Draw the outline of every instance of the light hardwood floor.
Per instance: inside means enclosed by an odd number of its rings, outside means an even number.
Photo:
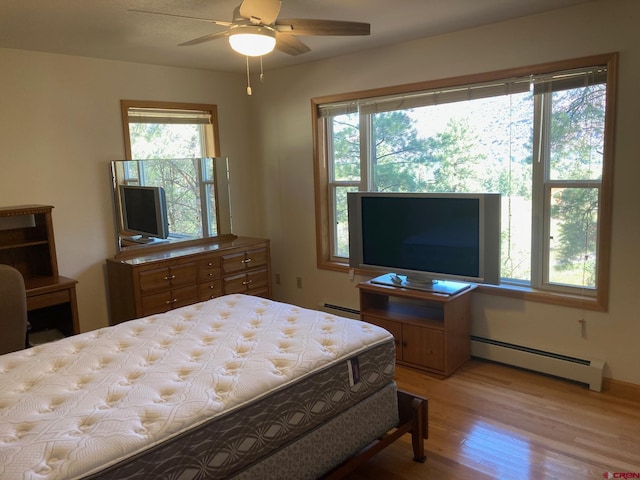
[[[438,380],[414,370],[397,366],[396,380],[400,388],[427,397],[429,401],[429,439],[425,441],[427,460],[423,465],[412,461],[410,438],[408,434],[360,467],[347,479],[424,479],[437,480],[460,479],[478,480],[491,479],[509,480],[572,479],[640,478],[640,398],[626,399],[607,394],[589,391],[586,386],[530,372],[473,359],[449,379]],[[623,473],[635,475],[625,477]]]

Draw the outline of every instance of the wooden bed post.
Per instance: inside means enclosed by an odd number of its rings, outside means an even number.
[[[403,430],[403,433],[411,433],[414,457],[414,461],[422,463],[426,461],[423,439],[428,439],[428,400],[398,389],[398,400],[399,422],[398,430]]]

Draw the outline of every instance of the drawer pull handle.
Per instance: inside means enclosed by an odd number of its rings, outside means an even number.
[[[164,279],[167,280],[175,279],[175,275],[171,275],[169,276],[165,276]]]
[[[168,304],[172,304],[177,302],[177,298],[174,298],[174,299],[166,301],[165,303]]]
[[[210,285],[209,288],[211,289],[215,289],[216,288],[215,285]]]
[[[253,261],[253,259],[252,258],[247,258],[247,259],[240,261],[242,262],[240,263],[247,264]]]
[[[213,276],[216,274],[212,273],[209,273],[208,276]]]
[[[213,266],[213,263],[212,262],[208,262],[207,266],[208,265],[209,266]]]
[[[242,285],[246,285],[245,286],[250,284],[253,282],[250,280],[246,281],[244,281],[243,280]]]

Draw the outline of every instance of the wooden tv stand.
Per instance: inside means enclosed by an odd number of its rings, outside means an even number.
[[[393,286],[382,285],[367,281],[357,285],[360,292],[360,314],[362,320],[383,327],[394,335],[396,343],[396,360],[399,364],[419,369],[440,377],[448,377],[470,359],[471,342],[470,337],[470,293],[476,287],[472,284],[467,289],[452,295],[447,295]]]

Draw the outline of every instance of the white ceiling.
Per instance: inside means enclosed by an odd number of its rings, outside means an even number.
[[[128,9],[141,9],[231,21],[233,11],[241,0],[0,0],[0,47],[48,52],[162,65],[180,66],[241,73],[245,67],[245,59],[232,51],[225,38],[197,45],[178,47],[179,43],[214,32],[221,31],[224,27],[198,21],[132,12]],[[311,18],[367,22],[371,24],[371,35],[366,37],[298,37],[311,48],[311,52],[294,57],[276,51],[264,57],[264,69],[268,70],[454,31],[587,2],[594,0],[283,0],[279,18]]]

